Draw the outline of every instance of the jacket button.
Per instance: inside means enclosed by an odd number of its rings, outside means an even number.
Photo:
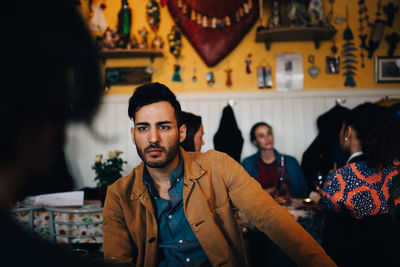
[[[153,243],[156,239],[157,238],[153,237],[149,239],[149,243]]]

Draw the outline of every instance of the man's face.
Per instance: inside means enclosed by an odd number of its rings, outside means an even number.
[[[163,101],[144,106],[135,113],[135,127],[131,129],[132,139],[136,146],[139,156],[148,167],[153,168],[164,168],[177,165],[179,161],[178,151],[180,142],[184,141],[186,134],[186,126],[182,125],[179,130],[174,110],[170,103]]]

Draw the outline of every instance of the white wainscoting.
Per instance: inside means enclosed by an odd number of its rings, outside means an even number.
[[[202,116],[205,134],[204,138],[205,144],[201,151],[213,150],[213,137],[218,128],[223,108],[227,105],[229,100],[235,101],[233,107],[237,122],[245,141],[242,152],[242,159],[256,151],[255,147],[249,142],[249,132],[252,125],[260,121],[268,122],[274,128],[275,146],[279,151],[293,156],[300,162],[303,153],[317,135],[316,119],[335,105],[336,99],[346,100],[343,106],[352,108],[361,103],[368,101],[374,102],[380,100],[384,97],[395,98],[400,98],[400,89],[356,90],[305,91],[297,92],[277,92],[259,91],[255,92],[191,93],[176,94],[184,110]],[[128,174],[140,161],[130,135],[130,128],[132,124],[127,115],[129,95],[112,95],[105,97],[94,122],[92,131],[81,125],[71,125],[68,130],[67,139],[65,150],[71,173],[76,178],[76,187],[89,186],[94,186],[94,172],[91,167],[97,154],[107,155],[110,150],[118,149],[123,151],[122,158],[128,162],[125,166],[124,174]]]

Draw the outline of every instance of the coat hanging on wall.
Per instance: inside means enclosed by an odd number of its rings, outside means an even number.
[[[167,5],[172,17],[177,21],[180,21],[179,26],[184,34],[188,39],[208,67],[214,66],[230,53],[248,32],[256,21],[259,14],[259,0],[233,0],[229,1],[223,0],[204,0],[200,1],[192,0],[168,0]]]
[[[218,130],[214,136],[213,143],[214,141],[214,149],[226,153],[240,163],[240,159],[244,140],[238,127],[233,110],[229,103],[223,110],[223,112]]]

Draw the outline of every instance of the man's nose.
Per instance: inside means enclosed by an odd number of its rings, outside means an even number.
[[[149,142],[152,143],[158,143],[160,140],[159,132],[157,128],[153,128],[150,130],[149,137]]]

